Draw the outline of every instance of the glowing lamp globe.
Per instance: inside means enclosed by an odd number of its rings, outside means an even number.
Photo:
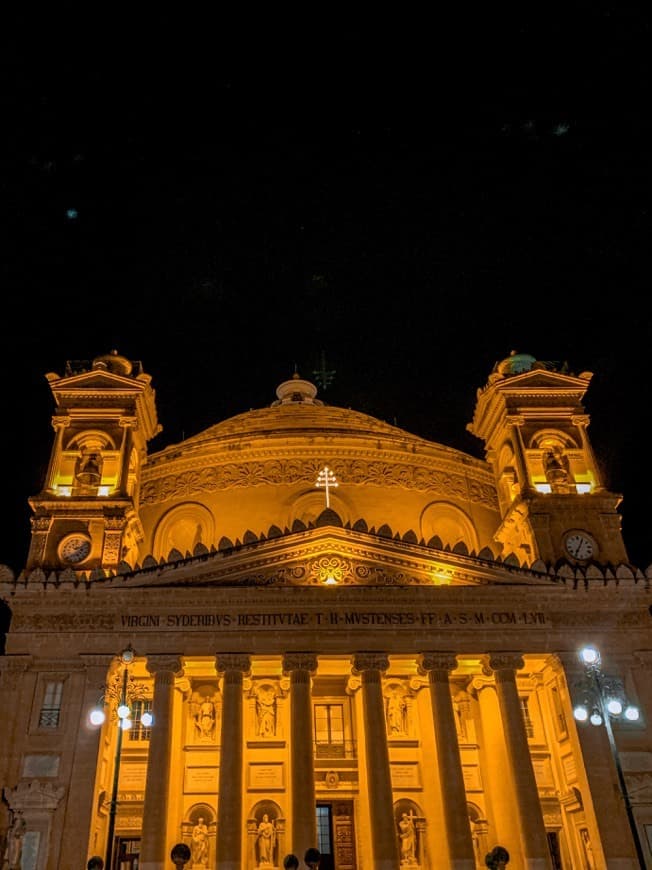
[[[104,722],[106,717],[104,711],[98,708],[91,711],[89,717],[91,724],[96,725],[100,725]]]
[[[582,705],[579,705],[575,707],[573,712],[574,718],[578,721],[585,722],[588,718],[588,711],[586,707]]]
[[[581,657],[583,662],[588,665],[595,664],[599,658],[599,654],[597,650],[593,647],[588,646],[583,648],[580,652]]]

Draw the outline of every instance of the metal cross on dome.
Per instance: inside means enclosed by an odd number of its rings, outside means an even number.
[[[330,488],[337,488],[339,484],[334,473],[326,465],[319,471],[316,483],[316,487],[325,489],[325,495],[326,507],[330,508],[330,501],[329,494]]]

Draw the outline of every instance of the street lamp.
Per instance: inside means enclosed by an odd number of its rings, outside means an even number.
[[[103,693],[98,704],[89,714],[91,724],[98,726],[103,724],[106,718],[105,707],[117,718],[118,726],[113,774],[112,792],[109,808],[109,820],[107,838],[105,866],[106,870],[112,870],[113,846],[117,806],[123,732],[132,728],[131,712],[131,703],[143,699],[145,687],[134,682],[129,673],[129,666],[134,660],[136,654],[130,644],[117,657],[122,667],[122,672],[119,666],[110,682],[103,687]],[[143,726],[150,727],[153,721],[152,713],[144,712],[140,719]]]
[[[584,667],[586,679],[578,686],[583,694],[581,702],[576,705],[573,711],[574,717],[579,723],[588,721],[595,726],[604,725],[607,732],[610,747],[617,773],[620,787],[640,867],[644,869],[646,865],[642,846],[612,728],[611,719],[620,719],[622,715],[629,721],[637,721],[640,717],[640,710],[634,705],[625,703],[623,682],[603,674],[601,667],[601,658],[599,650],[593,646],[585,646],[579,652],[579,657]]]

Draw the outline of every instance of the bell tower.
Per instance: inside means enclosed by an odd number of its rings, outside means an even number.
[[[587,432],[590,420],[582,403],[593,373],[571,374],[566,365],[538,361],[531,355],[514,352],[496,365],[485,387],[478,390],[474,418],[466,429],[484,441],[487,460],[494,469],[502,521],[494,537],[503,547],[503,555],[515,554],[521,562],[530,564],[538,558],[551,565],[563,559],[573,564],[599,563],[616,565],[628,561],[621,530],[621,516],[616,510],[623,497],[605,490]]]
[[[64,377],[51,372],[47,377],[56,405],[52,420],[55,436],[43,490],[28,500],[33,511],[31,544],[26,568],[59,569],[65,567],[87,571],[97,568],[115,569],[122,559],[135,552],[142,535],[139,513],[140,470],[147,454],[147,442],[162,430],[157,421],[154,389],[150,385],[151,377],[143,371],[141,363],[131,361],[114,350],[91,361],[68,361]]]

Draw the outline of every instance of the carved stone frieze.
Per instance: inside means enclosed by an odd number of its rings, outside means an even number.
[[[260,485],[287,485],[306,483],[312,486],[320,467],[320,460],[308,457],[301,459],[268,458],[261,461],[216,464],[214,457],[206,457],[204,466],[197,466],[154,479],[144,480],[141,492],[141,504],[154,504],[177,498],[186,498],[197,493]],[[389,456],[386,461],[362,459],[333,460],[333,470],[339,479],[355,485],[375,485],[432,492],[434,494],[453,496],[497,509],[497,501],[495,489],[483,474],[478,473],[474,476],[472,468],[465,467],[464,473],[412,463],[394,461]]]
[[[115,615],[108,613],[87,613],[23,614],[16,615],[12,621],[12,632],[43,631],[81,631],[85,630],[94,631],[101,630],[112,631],[115,623]]]
[[[34,613],[32,614],[20,614],[14,617],[11,627],[12,631],[96,631],[100,630],[112,631],[115,623],[115,615],[108,613]]]

